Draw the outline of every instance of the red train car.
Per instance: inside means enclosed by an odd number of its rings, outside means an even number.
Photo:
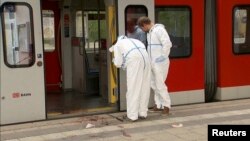
[[[14,0],[1,0],[1,22],[0,77],[1,125],[8,124],[82,115],[110,112],[116,112],[126,110],[126,76],[124,71],[116,69],[112,64],[112,54],[107,50],[118,35],[127,34],[128,16],[137,19],[141,16],[149,16],[154,23],[160,23],[165,26],[173,44],[170,55],[170,67],[168,77],[166,81],[173,105],[190,104],[233,99],[250,98],[250,54],[250,4],[249,0],[128,0],[124,1],[118,0]],[[153,106],[153,92],[149,107]]]

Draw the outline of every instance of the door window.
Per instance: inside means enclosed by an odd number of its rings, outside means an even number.
[[[142,16],[147,16],[148,12],[146,7],[143,5],[128,5],[125,10],[125,26],[126,36],[130,38],[134,38],[139,40],[142,41],[147,47],[146,34],[146,33],[142,31],[138,25],[137,24],[137,20]]]
[[[6,65],[13,68],[16,67],[27,67],[33,65],[35,61],[34,52],[34,44],[33,29],[32,14],[32,10],[31,6],[25,3],[5,3],[1,8],[1,15],[2,20],[3,36],[4,40],[3,41],[4,45],[3,50],[4,48],[4,60]]]

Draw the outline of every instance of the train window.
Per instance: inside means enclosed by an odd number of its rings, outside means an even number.
[[[125,29],[126,33],[125,33],[127,37],[139,39],[141,41],[146,45],[146,33],[143,32],[137,25],[137,21],[139,17],[143,16],[147,16],[147,8],[145,6],[141,5],[128,5],[125,10],[125,19],[126,23]],[[145,35],[142,35],[143,34]]]
[[[233,27],[233,50],[235,54],[243,54],[250,53],[250,30],[249,32],[250,26],[250,17],[249,19],[250,11],[250,6],[239,6],[234,8],[233,21],[234,22]]]
[[[76,37],[83,37],[83,29],[82,26],[83,28],[82,24],[83,26],[82,21],[82,11],[77,11],[76,14]],[[84,26],[86,25],[85,23]]]
[[[170,56],[172,58],[183,57],[187,57],[191,55],[191,31],[190,33],[191,27],[191,11],[189,7],[156,7],[155,12],[156,10],[156,16],[155,16],[157,24],[158,23],[164,24],[166,28],[169,35],[173,45],[172,46]]]
[[[31,6],[25,3],[4,3],[1,9],[2,26],[3,30],[4,56],[4,60],[6,65],[13,68],[20,67],[27,67],[33,65],[35,61],[34,52],[34,44],[32,14],[32,10]]]
[[[82,11],[77,11],[76,14],[76,37],[83,37],[83,25],[84,25],[84,31],[85,43],[86,43],[85,46],[87,52],[92,52],[93,50],[96,54],[98,51],[99,45],[99,41],[100,41],[106,37],[107,30],[106,27],[105,15],[105,11],[84,11],[84,16],[82,16]],[[83,23],[83,22],[84,20],[84,24],[81,24]],[[100,45],[102,45],[101,42]],[[84,18],[83,20],[81,19]]]
[[[42,10],[43,20],[43,35],[44,47],[44,51],[47,52],[53,52],[55,49],[55,33],[54,16],[54,12],[51,10]]]

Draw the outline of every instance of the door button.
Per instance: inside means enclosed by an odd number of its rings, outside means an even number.
[[[41,67],[43,65],[42,61],[38,61],[37,64],[37,66]]]

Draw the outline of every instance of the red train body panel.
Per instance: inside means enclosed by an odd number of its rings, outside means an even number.
[[[190,56],[186,58],[177,58],[171,59],[170,64],[170,68],[168,76],[166,83],[167,83],[169,87],[168,87],[170,92],[183,91],[200,89],[204,89],[204,2],[203,0],[195,1],[189,0],[191,1],[183,0],[156,0],[155,3],[156,7],[159,6],[168,6],[172,7],[179,6],[187,6],[191,8],[191,16],[192,20],[191,22],[192,28],[191,26],[192,34],[191,32],[192,51],[191,56]]]

